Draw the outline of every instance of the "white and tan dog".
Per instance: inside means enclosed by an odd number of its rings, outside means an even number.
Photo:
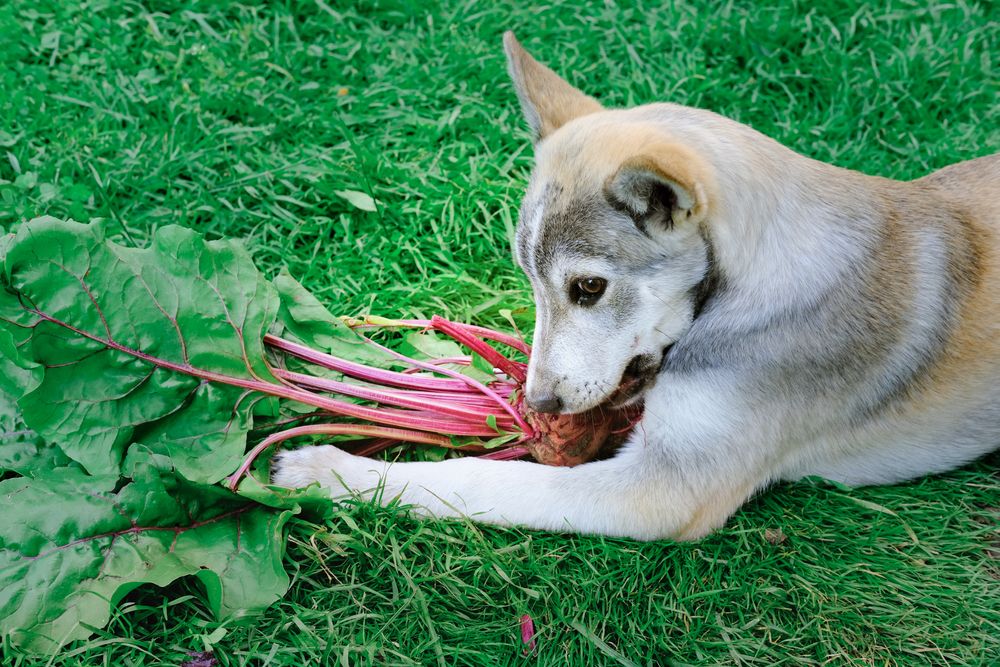
[[[440,516],[466,515],[483,522],[641,538],[696,538],[721,525],[755,491],[774,481],[817,475],[854,485],[890,483],[956,467],[1000,446],[1000,155],[960,163],[913,182],[897,182],[829,166],[796,154],[746,126],[703,110],[663,103],[609,111],[534,60],[509,33],[504,38],[510,69],[525,114],[536,136],[536,165],[524,202],[516,242],[516,259],[532,282],[538,314],[527,388],[527,400],[543,411],[579,412],[605,402],[645,400],[645,417],[615,457],[570,468],[468,458],[437,463],[387,464],[346,454],[333,447],[309,447],[281,455],[273,481],[289,487],[319,482],[337,495],[385,486],[380,498],[414,504],[417,511]]]

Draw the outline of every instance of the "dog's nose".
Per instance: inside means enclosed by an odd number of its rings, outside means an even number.
[[[534,411],[542,413],[556,413],[562,408],[563,404],[561,398],[553,394],[536,397],[531,397],[527,398],[528,406]]]

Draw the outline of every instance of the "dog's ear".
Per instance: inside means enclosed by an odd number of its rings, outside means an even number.
[[[708,188],[705,164],[689,151],[677,145],[660,146],[652,153],[629,158],[607,180],[604,187],[605,195],[612,206],[629,214],[643,232],[649,232],[652,227],[669,229],[684,223],[700,223],[706,216],[709,204],[706,192]]]
[[[537,142],[550,134],[569,121],[581,116],[600,111],[604,108],[595,100],[575,88],[550,69],[537,61],[522,47],[510,30],[504,34],[503,41],[508,63],[508,68],[523,112]]]

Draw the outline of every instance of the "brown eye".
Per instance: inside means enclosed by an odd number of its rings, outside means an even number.
[[[607,281],[602,278],[591,277],[589,278],[582,278],[575,281],[571,289],[571,299],[580,305],[591,305],[597,301],[603,294],[607,285]]]

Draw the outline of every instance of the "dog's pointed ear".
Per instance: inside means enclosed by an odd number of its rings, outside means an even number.
[[[629,214],[641,230],[648,233],[652,228],[670,229],[677,225],[687,223],[699,223],[706,218],[709,205],[707,193],[710,189],[705,164],[690,152],[678,146],[672,145],[659,148],[654,152],[627,159],[605,183],[605,195],[612,206]]]
[[[600,103],[575,88],[550,69],[537,61],[520,45],[512,31],[506,31],[503,40],[508,63],[508,69],[524,114],[537,143],[574,118],[603,110]]]

